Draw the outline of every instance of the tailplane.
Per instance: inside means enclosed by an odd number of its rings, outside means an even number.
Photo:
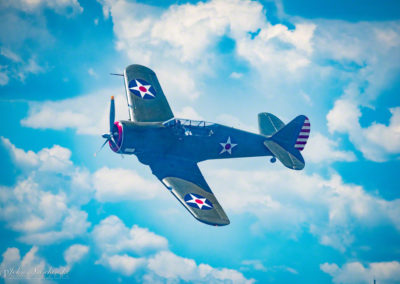
[[[261,133],[269,138],[263,144],[271,151],[273,155],[281,161],[283,165],[291,169],[300,170],[304,168],[305,164],[304,160],[300,152],[303,150],[307,142],[310,132],[310,123],[308,118],[303,115],[298,116],[285,126],[278,118],[270,114],[264,113],[259,115],[259,125]],[[260,116],[266,118],[261,120],[265,123],[260,124]],[[273,132],[274,129],[278,129],[277,131]]]
[[[264,113],[266,112],[262,113],[258,113],[258,124],[260,133],[268,137],[270,137],[285,126],[285,125],[279,118],[274,115],[270,113]]]

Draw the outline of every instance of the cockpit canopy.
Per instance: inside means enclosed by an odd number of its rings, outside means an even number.
[[[167,127],[181,126],[190,127],[205,127],[210,126],[215,124],[211,122],[209,122],[196,120],[184,119],[177,118],[173,118],[164,122],[163,121],[163,125]]]

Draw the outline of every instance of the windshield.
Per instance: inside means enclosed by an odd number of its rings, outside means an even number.
[[[169,127],[177,125],[187,126],[198,127],[204,127],[214,125],[214,123],[203,121],[193,120],[187,119],[173,118],[169,120],[164,122],[163,121],[163,125]]]

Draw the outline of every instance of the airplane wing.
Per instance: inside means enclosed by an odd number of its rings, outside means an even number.
[[[149,68],[139,65],[134,64],[127,67],[124,72],[125,85],[130,117],[134,122],[163,122],[173,117],[173,114],[159,83],[156,74]]]
[[[161,159],[156,162],[150,163],[150,167],[153,173],[170,191],[193,216],[198,220],[206,224],[218,226],[228,225],[230,222],[227,216],[206,182],[200,170],[195,162],[181,159],[169,159]]]

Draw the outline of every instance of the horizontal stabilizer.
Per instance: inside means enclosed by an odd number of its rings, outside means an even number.
[[[263,112],[265,113],[259,113],[258,116],[258,122],[259,130],[260,134],[270,137],[284,127],[285,124],[277,117],[274,115],[269,113]]]
[[[301,170],[303,169],[305,165],[304,160],[302,156],[298,150],[294,149],[292,154],[277,143],[271,140],[266,140],[263,144],[271,151],[273,155],[281,161],[283,165],[291,169],[297,170]]]

